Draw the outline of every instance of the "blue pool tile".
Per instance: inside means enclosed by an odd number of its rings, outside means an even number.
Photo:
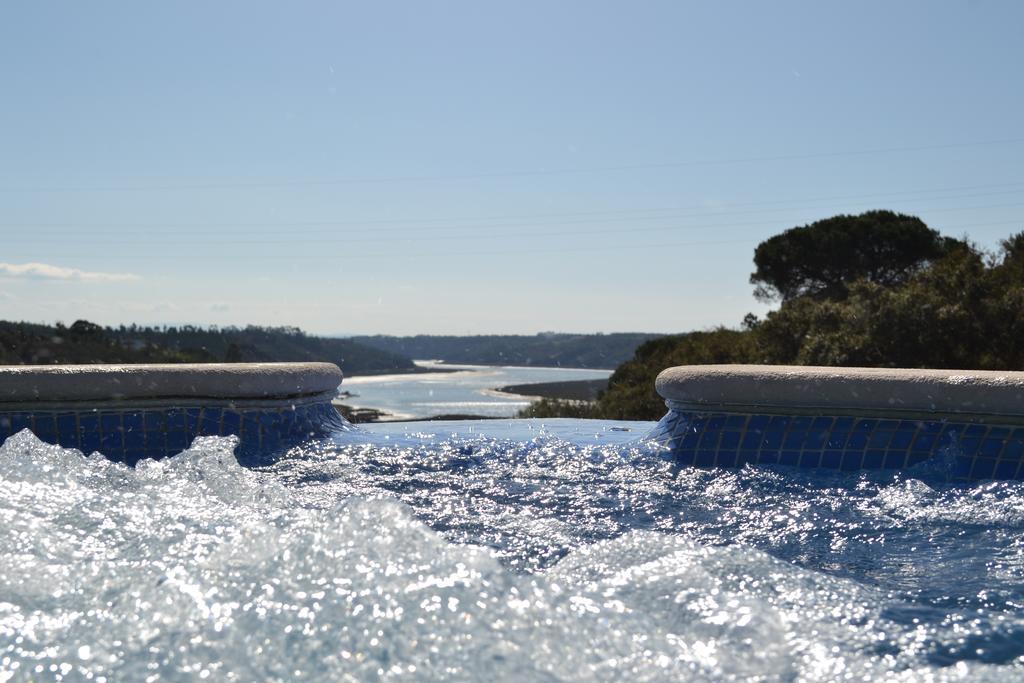
[[[862,430],[858,430],[851,433],[845,445],[846,449],[851,450],[864,450],[868,446],[869,433]]]
[[[282,442],[282,436],[279,430],[275,428],[263,430],[262,437],[261,448],[269,450],[276,450]]]
[[[185,411],[180,409],[173,409],[166,412],[166,429],[169,431],[184,431],[186,427],[185,416]]]
[[[700,434],[691,430],[685,433],[680,441],[680,447],[688,449],[695,449],[700,440]]]
[[[258,444],[260,436],[260,427],[258,421],[253,414],[248,412],[243,415],[240,437],[243,441],[251,445]]]
[[[737,456],[735,451],[719,451],[716,464],[718,467],[729,468],[736,467],[737,463]]]
[[[1024,440],[1014,437],[1007,440],[1002,453],[1002,457],[1005,459],[1020,459],[1024,451]]]
[[[853,429],[855,421],[855,419],[851,417],[836,417],[832,427],[833,432],[847,432]]]
[[[30,415],[25,413],[12,413],[10,416],[10,422],[9,433],[12,435],[17,433],[27,428],[30,428]]]
[[[696,452],[694,464],[699,467],[713,467],[716,459],[716,454],[714,451],[704,450],[700,450]]]
[[[144,417],[142,412],[126,412],[123,416],[123,426],[126,433],[133,432],[143,433],[145,430]]]
[[[895,431],[899,425],[899,421],[895,420],[879,420],[876,426],[877,431],[878,430]]]
[[[783,443],[783,448],[789,450],[799,450],[803,448],[807,435],[806,431],[791,431],[785,435]]]
[[[760,448],[762,440],[762,432],[749,430],[744,433],[741,445],[741,449],[746,450],[756,450]]]
[[[742,465],[745,463],[758,463],[758,453],[756,450],[744,449],[737,451],[737,461],[738,465]]]
[[[928,461],[931,457],[931,452],[927,451],[912,451],[906,455],[906,467],[910,467]]]
[[[779,452],[776,450],[768,450],[766,451],[761,451],[758,453],[756,462],[760,464],[770,465],[779,463]]]
[[[226,435],[233,434],[238,435],[241,429],[241,415],[234,411],[228,410],[223,413],[222,429],[221,434]]]
[[[898,450],[891,450],[886,453],[883,464],[883,468],[888,470],[897,469],[902,469],[905,465],[908,455],[906,451]]]
[[[854,426],[854,430],[857,432],[872,432],[875,428],[878,420],[868,419],[858,419]]]
[[[67,447],[77,448],[79,440],[77,418],[75,414],[71,413],[58,414],[56,418],[59,442],[62,446]]]
[[[714,450],[717,448],[720,432],[716,431],[705,431],[701,436],[699,444],[699,449],[705,449]]]
[[[791,430],[798,430],[805,431],[811,428],[813,422],[813,418],[808,416],[796,416],[791,420],[790,427]]]
[[[985,457],[976,457],[970,474],[971,479],[991,479],[995,469],[996,462],[994,459]]]
[[[741,433],[734,431],[726,431],[721,434],[719,445],[720,450],[732,450],[734,451],[739,448]]]
[[[800,459],[799,463],[801,468],[805,468],[816,469],[820,467],[822,457],[822,453],[819,451],[805,451],[800,455]]]
[[[928,434],[940,434],[945,424],[939,421],[925,421],[919,424],[919,431]]]
[[[984,439],[981,443],[978,453],[982,456],[995,458],[998,457],[1004,446],[1004,439],[1000,438],[994,438],[990,436]]]
[[[87,433],[99,433],[99,428],[100,422],[98,413],[93,412],[79,414],[78,420],[78,424],[80,432],[83,436]]]
[[[842,461],[842,451],[836,450],[825,450],[822,454],[820,467],[830,469],[840,469]]]
[[[166,449],[173,453],[177,453],[186,449],[190,444],[188,434],[182,429],[166,432]]]
[[[894,434],[892,431],[879,429],[870,435],[868,442],[868,448],[873,449],[884,449],[889,447],[892,438]]]
[[[941,438],[944,440],[952,439],[953,440],[959,439],[964,433],[964,425],[945,423],[941,433]]]
[[[741,430],[746,426],[747,420],[747,416],[743,415],[731,415],[726,418],[725,425],[725,429]]]
[[[164,428],[164,411],[155,410],[145,411],[144,416],[145,430],[148,432],[162,431]]]
[[[149,430],[144,431],[147,450],[160,450],[162,453],[165,449],[166,441],[166,433],[162,430],[157,431]]]
[[[915,433],[914,431],[902,430],[898,430],[893,434],[888,446],[889,449],[900,449],[905,450],[909,448],[913,440]]]
[[[765,415],[752,415],[747,422],[747,430],[764,430],[768,425],[770,421],[770,417]]]
[[[701,432],[706,428],[707,418],[700,416],[694,416],[684,421],[684,424],[688,424],[689,428],[696,432]],[[302,416],[306,414],[306,410],[300,406],[295,412],[297,416]]]
[[[840,432],[832,431],[829,435],[825,445],[826,449],[840,450],[845,446],[848,439],[848,434],[845,432]]]
[[[198,433],[200,416],[200,409],[196,408],[190,408],[185,410],[185,428],[188,433],[194,435]]]
[[[1020,462],[1015,460],[1004,460],[997,461],[993,477],[993,478],[1005,480],[1016,478],[1016,474],[1019,468]]]
[[[105,455],[116,455],[123,451],[124,447],[123,434],[119,429],[109,432],[104,432],[100,437],[100,443],[99,450]]]
[[[827,430],[820,428],[814,428],[808,433],[803,446],[808,449],[812,449],[816,450],[824,448],[829,437],[829,433]]]
[[[703,428],[717,431],[725,426],[725,415],[711,415],[703,420]]]
[[[145,450],[146,442],[146,436],[144,430],[132,430],[124,432],[124,446],[126,451],[141,452]]]
[[[57,429],[55,417],[53,413],[37,413],[32,422],[32,431],[39,439],[49,443],[57,443]]]
[[[885,455],[885,451],[876,449],[872,449],[865,452],[862,467],[865,469],[881,469]]]
[[[81,427],[79,445],[80,449],[84,454],[88,455],[96,451],[101,450],[100,433],[98,429],[98,418],[92,428],[89,428],[87,420],[83,416],[80,420]]]
[[[861,465],[864,457],[864,452],[859,450],[854,451],[844,451],[841,464],[841,469],[845,471],[853,471],[861,469]]]
[[[679,464],[686,465],[694,465],[696,453],[693,449],[677,450],[676,453],[676,459]]]
[[[936,434],[924,433],[919,433],[911,445],[911,450],[916,451],[930,451],[935,445],[937,438]]]
[[[758,456],[756,451],[741,451],[743,450],[737,452],[736,463],[737,468],[749,464],[758,464]]]
[[[778,430],[785,431],[789,425],[790,421],[790,418],[786,416],[770,416],[766,430]]]
[[[778,430],[770,429],[763,433],[762,444],[762,449],[766,449],[775,450],[780,448],[783,442],[784,432]]]
[[[934,450],[939,450],[957,447],[960,438],[958,432],[954,430],[947,431],[945,429],[939,437]]]
[[[981,443],[981,439],[977,437],[964,437],[959,440],[958,447],[964,456],[972,456],[977,453]]]
[[[800,455],[799,451],[785,450],[779,453],[778,464],[786,466],[796,467],[799,465]]]
[[[968,424],[964,430],[964,435],[971,437],[979,437],[984,436],[988,428],[986,425],[976,424]]]
[[[103,434],[108,434],[122,431],[122,415],[119,411],[112,413],[100,413],[100,428]]]
[[[953,466],[951,474],[954,478],[968,478],[972,468],[974,458],[962,456],[957,456],[954,460]]]
[[[707,421],[706,429],[711,430],[717,431],[722,429],[725,425],[726,417],[722,415],[712,415]]]
[[[206,407],[202,409],[201,418],[201,422],[208,423],[215,425],[217,430],[219,430],[219,426],[223,415],[223,410],[218,407]],[[664,421],[658,425],[661,427]]]
[[[836,419],[832,417],[821,416],[813,419],[811,428],[817,430],[823,430],[827,431],[831,429],[835,420]]]
[[[988,436],[991,438],[999,438],[1004,439],[1010,436],[1011,429],[1007,427],[991,426],[988,432]]]

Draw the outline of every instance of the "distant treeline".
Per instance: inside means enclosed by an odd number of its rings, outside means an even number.
[[[654,391],[654,379],[661,370],[675,365],[736,363],[841,366],[1023,370],[1024,358],[1024,232],[1003,240],[997,253],[987,253],[966,240],[943,237],[916,218],[883,210],[852,216],[838,216],[791,229],[759,244],[754,255],[755,270],[750,279],[758,299],[780,303],[763,320],[748,314],[739,329],[722,328],[654,339],[639,346],[633,358],[616,369],[604,394],[590,407],[546,399],[526,411],[527,416],[582,416],[621,419],[658,419],[666,412],[664,402]]]
[[[147,327],[137,326],[104,327],[81,319],[69,326],[58,323],[52,326],[32,323],[0,321],[0,364],[164,363],[324,361],[338,364],[347,375],[413,370],[415,366],[409,358],[347,340],[311,336],[294,327],[218,327],[174,326]]]
[[[504,335],[448,336],[421,335],[406,337],[384,336],[359,336],[350,338],[359,343],[414,359],[439,359],[450,363],[587,368],[614,368],[631,357],[639,345],[662,335],[649,333],[574,334],[542,333],[535,335]]]

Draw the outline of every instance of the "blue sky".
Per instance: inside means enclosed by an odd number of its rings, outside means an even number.
[[[888,208],[914,214],[945,234],[969,236],[985,248],[1024,228],[1024,40],[1024,2],[479,2],[25,2],[0,5],[0,318],[53,322],[85,318],[102,323],[290,324],[318,333],[529,333],[539,331],[678,331],[737,324],[747,311],[763,312],[747,283],[755,245],[782,230],[839,213]]]

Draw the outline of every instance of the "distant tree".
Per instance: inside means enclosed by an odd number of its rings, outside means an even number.
[[[760,355],[771,363],[836,366],[964,368],[1006,369],[1006,353],[994,353],[995,330],[986,333],[992,303],[991,271],[987,270],[981,253],[971,248],[955,250],[914,276],[905,285],[888,287],[863,279],[850,284],[846,298],[839,300],[820,300],[802,297],[783,303],[779,310],[770,312],[754,331]],[[999,325],[1004,327],[1013,321],[1005,321]]]
[[[788,230],[759,244],[754,257],[756,269],[749,281],[756,286],[755,297],[763,301],[788,301],[801,296],[837,300],[845,298],[850,284],[861,279],[887,287],[901,285],[930,263],[949,253],[952,249],[965,246],[962,241],[941,236],[938,232],[927,227],[919,218],[884,210],[876,210],[857,215],[840,215]]]
[[[665,401],[656,393],[654,384],[656,375],[666,368],[679,365],[750,363],[760,362],[754,346],[752,333],[724,328],[657,338],[641,344],[636,350],[633,358],[619,366],[610,378],[608,388],[598,399],[595,416],[611,419],[636,419],[657,420],[666,412]]]
[[[224,362],[229,363],[238,363],[243,361],[243,357],[241,349],[236,342],[230,342],[224,357]]]
[[[103,334],[105,329],[101,326],[86,320],[76,320],[68,330],[71,335],[80,337],[85,336],[98,336]]]

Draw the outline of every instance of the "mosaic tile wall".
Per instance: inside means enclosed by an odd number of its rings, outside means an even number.
[[[852,471],[870,469],[900,470],[926,465],[931,473],[940,473],[953,481],[971,481],[989,479],[1024,479],[1024,427],[1016,427],[937,420],[892,419],[833,416],[791,416],[725,413],[699,413],[673,409],[656,426],[648,437],[667,445],[678,463],[702,467],[737,467],[746,464],[773,464],[804,468]]]
[[[144,458],[161,458],[179,453],[190,445],[195,437],[237,435],[240,440],[238,453],[268,453],[305,438],[325,435],[348,426],[329,401],[304,405],[254,408],[196,407],[109,410],[64,410],[0,412],[0,442],[27,427],[42,441],[80,450],[87,454],[98,451],[110,459],[132,465]]]

